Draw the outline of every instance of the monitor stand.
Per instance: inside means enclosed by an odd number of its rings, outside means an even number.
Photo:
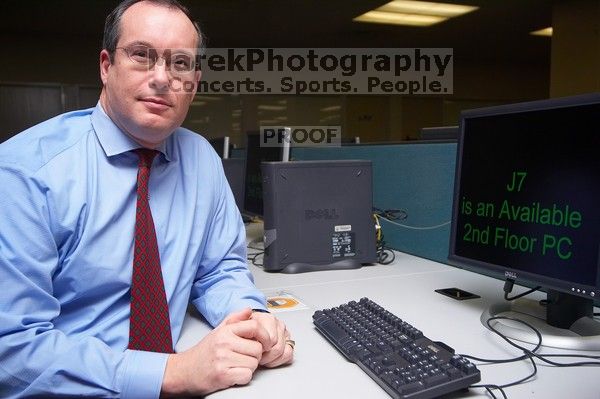
[[[564,349],[587,351],[600,351],[600,322],[593,319],[593,301],[551,290],[548,290],[548,306],[542,306],[538,301],[524,298],[509,302],[493,304],[483,312],[480,319],[483,325],[488,328],[487,322],[491,317],[500,316],[505,316],[525,321],[539,330],[542,335],[542,346]],[[493,320],[489,323],[502,334],[522,342],[537,344],[539,338],[532,330],[520,323],[507,320]],[[569,319],[564,319],[564,315],[575,315]],[[558,306],[551,305],[558,302]],[[546,321],[550,318],[550,324]]]

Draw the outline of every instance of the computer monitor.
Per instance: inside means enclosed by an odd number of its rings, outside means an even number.
[[[459,126],[439,126],[437,127],[425,127],[420,129],[420,140],[455,140],[458,138]]]
[[[222,163],[225,175],[235,199],[236,204],[241,213],[243,211],[244,195],[245,164],[245,160],[242,158],[230,158],[226,159],[222,159]]]
[[[228,159],[230,156],[230,152],[233,146],[230,143],[230,138],[227,136],[223,136],[225,137],[212,138],[207,141],[211,144],[213,148],[222,159]]]
[[[543,288],[547,291],[546,320],[539,325],[545,329],[544,345],[578,349],[600,349],[600,330],[593,318],[593,303],[600,295],[600,93],[472,110],[461,113],[449,258],[451,263],[470,270]],[[526,342],[537,340],[521,329],[501,326],[505,334]],[[491,306],[482,319],[510,309],[506,303]],[[573,330],[583,338],[560,337],[561,334],[574,336]]]
[[[288,161],[289,157],[290,149],[289,145],[274,146],[261,143],[261,135],[259,131],[247,132],[246,139],[246,158],[245,179],[244,202],[244,213],[253,216],[257,216],[261,217],[263,214],[263,204],[261,162],[267,162]]]
[[[345,137],[341,138],[340,142],[342,146],[349,145],[359,144],[361,143],[360,138],[360,136],[357,136],[353,137]]]

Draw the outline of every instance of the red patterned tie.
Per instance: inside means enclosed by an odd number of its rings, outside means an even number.
[[[139,149],[135,151],[139,157],[137,184],[137,200],[134,255],[131,292],[129,349],[168,353],[173,353],[173,347],[170,326],[169,313],[161,270],[160,259],[154,225],[149,203],[148,184],[152,162],[157,152],[149,149]]]

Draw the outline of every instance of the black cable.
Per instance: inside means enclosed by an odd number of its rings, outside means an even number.
[[[254,250],[259,252],[248,253],[247,256],[247,260],[251,262],[254,266],[260,267],[264,266],[262,265],[264,264],[257,262],[257,258],[262,255],[264,254],[264,247],[258,247],[253,245],[253,244],[258,244],[262,243],[262,241],[259,237],[258,239],[254,239],[250,241],[247,245],[247,248]]]
[[[486,387],[486,389],[495,399],[495,396],[491,390],[491,389],[495,389],[500,391],[502,394],[504,399],[508,399],[506,394],[504,390],[500,387],[496,385],[490,384],[489,383],[489,387]]]
[[[379,208],[375,207],[373,207],[373,212],[379,216],[380,216],[389,220],[403,220],[407,219],[408,215],[406,211],[405,210],[397,209],[389,209],[383,210]]]
[[[540,332],[534,327],[525,321],[503,316],[496,316],[488,319],[486,323],[491,331],[495,333],[512,346],[522,351],[524,355],[518,357],[507,359],[485,359],[467,355],[459,355],[465,358],[488,363],[505,363],[527,359],[531,361],[534,371],[528,376],[514,382],[502,385],[483,384],[479,385],[472,385],[473,388],[484,388],[489,392],[492,397],[496,398],[491,389],[495,389],[500,390],[505,398],[507,397],[502,389],[523,383],[533,377],[537,374],[537,366],[534,359],[538,359],[555,367],[569,367],[592,366],[600,366],[600,362],[588,362],[560,363],[549,360],[546,358],[553,357],[586,358],[587,359],[600,359],[600,356],[571,354],[547,354],[541,355],[535,352],[541,347],[542,341],[542,337]],[[523,324],[532,330],[539,339],[533,350],[528,349],[511,341],[508,337],[501,333],[492,326],[491,322],[495,320],[509,320]]]
[[[484,359],[466,355],[459,355],[467,358],[490,363],[504,363],[527,359],[531,361],[533,368],[532,373],[522,379],[502,385],[492,384],[488,384],[472,385],[473,388],[485,388],[495,399],[495,396],[491,390],[492,388],[500,391],[505,399],[507,398],[506,394],[503,389],[523,383],[532,378],[537,374],[537,366],[533,358],[529,353],[526,353],[522,356],[509,359],[502,359],[498,360],[492,359]],[[514,320],[507,317],[499,316],[489,318],[486,322],[491,331],[497,334],[511,345],[522,348],[511,342],[509,338],[505,336],[494,328],[490,323],[494,320],[505,319]],[[528,352],[532,353],[541,347],[542,339],[541,335],[537,329],[527,323],[520,320],[516,320],[532,328],[538,337],[538,342],[532,352],[528,350]]]
[[[497,319],[505,319],[522,323],[534,331],[538,337],[541,345],[541,335],[537,329],[522,320],[501,316],[497,316],[489,319],[487,323],[491,330],[500,336],[511,345],[523,351],[527,355],[533,358],[534,357],[544,362],[557,367],[569,367],[592,366],[600,366],[600,362],[586,362],[564,363],[559,363],[548,360],[547,357],[562,357],[577,358],[600,359],[600,356],[572,354],[547,354],[541,355],[527,349],[513,342],[508,338],[490,326],[490,321]]]
[[[528,380],[533,377],[537,374],[537,366],[534,360],[533,361],[533,357],[538,355],[534,353],[541,347],[542,341],[542,335],[536,328],[532,326],[528,323],[524,321],[503,316],[496,316],[488,319],[486,323],[491,330],[512,346],[523,351],[524,353],[531,362],[533,366],[534,370],[530,375],[519,380],[508,384],[500,385],[501,388],[504,388],[520,384]],[[538,342],[535,347],[533,351],[531,351],[521,346],[514,343],[508,337],[501,333],[492,326],[491,323],[494,320],[500,320],[502,319],[515,321],[521,323],[532,329],[538,338]]]
[[[600,360],[600,356],[592,355],[568,354],[558,354],[552,353],[543,355],[536,353],[541,346],[541,333],[534,327],[522,320],[512,318],[503,316],[497,316],[491,318],[486,322],[490,329],[511,345],[523,351],[525,355],[509,359],[483,359],[468,355],[461,355],[463,357],[488,363],[504,363],[516,361],[524,356],[527,357],[534,357],[539,359],[542,361],[557,367],[569,367],[592,366],[600,366],[600,362],[587,362],[561,363],[553,362],[545,358],[554,357],[559,357],[578,358]],[[538,337],[538,343],[532,351],[519,345],[513,342],[507,337],[495,329],[490,323],[492,320],[500,320],[502,319],[509,320],[523,324],[535,332]]]
[[[264,251],[259,251],[261,252],[258,252],[250,254],[247,255],[247,260],[251,262],[254,266],[261,267],[264,265],[262,263],[258,263],[256,259],[260,256],[264,254]]]
[[[376,251],[378,263],[382,265],[387,265],[392,263],[395,259],[395,255],[394,251],[385,245],[387,243],[383,239],[384,236],[382,232],[380,238],[376,244]]]
[[[513,297],[508,297],[508,293],[505,293],[505,297],[504,297],[507,301],[511,301],[525,296],[530,294],[541,289],[543,287],[539,286],[534,288],[533,288],[525,292],[520,294]]]
[[[484,363],[495,364],[499,364],[515,362],[524,360],[528,358],[528,356],[524,355],[519,356],[517,357],[506,359],[490,359],[480,358],[470,355],[461,354],[462,357],[472,360]]]
[[[507,396],[504,390],[500,387],[496,385],[492,384],[482,384],[480,385],[473,385],[470,387],[477,388],[485,388],[488,393],[490,394],[493,399],[497,399],[496,395],[493,393],[492,389],[498,390],[501,392],[504,399],[507,399]]]
[[[520,384],[534,377],[537,373],[537,366],[531,355],[525,352],[523,356],[507,359],[485,359],[467,355],[459,355],[466,358],[493,364],[505,363],[528,359],[531,361],[533,368],[533,372],[527,376],[519,380],[503,385],[498,385],[494,384],[494,389],[500,389],[505,398],[506,396],[502,388],[506,388]],[[502,316],[498,316],[488,319],[486,322],[491,331],[498,335],[512,346],[520,347],[519,346],[511,342],[509,338],[505,336],[494,328],[490,322],[494,320],[505,319],[514,320],[510,318]],[[534,351],[527,351],[532,353],[541,347],[542,339],[541,334],[532,326],[527,323],[520,320],[516,320],[532,328],[538,337],[538,342],[533,350]],[[485,388],[489,391],[488,387],[492,384],[483,384],[481,385],[473,385],[470,387],[479,388]]]
[[[541,355],[537,354],[533,354],[532,356],[544,362],[556,367],[570,367],[593,366],[600,366],[600,362],[586,362],[564,363],[559,363],[546,359],[548,357],[559,357],[580,358],[585,358],[600,359],[600,357],[596,357],[588,355],[577,355],[573,354],[569,355],[557,354],[547,354]]]
[[[487,392],[491,395],[493,399],[497,399],[497,398],[493,392],[491,387],[487,386],[485,388]],[[503,392],[502,390],[501,392]]]
[[[387,247],[383,232],[377,220],[377,225],[379,229],[379,236],[376,242],[376,246],[377,262],[382,265],[388,265],[394,262],[395,258],[395,254],[392,248]],[[373,212],[376,218],[381,217],[391,220],[403,220],[407,218],[407,214],[406,211],[397,209],[389,209],[383,210],[373,206]]]
[[[536,287],[518,295],[511,297],[507,296],[512,292],[513,285],[514,287],[515,280],[511,279],[507,279],[505,282],[504,289],[505,294],[504,297],[505,300],[510,301],[523,297],[537,291],[543,287],[540,286]]]
[[[530,357],[526,354],[517,357],[505,359],[491,359],[479,358],[474,356],[461,354],[460,356],[470,359],[486,363],[495,364],[509,363],[524,360]],[[508,340],[508,338],[491,326],[490,321],[503,319],[514,320],[508,317],[500,316],[489,318],[486,322],[490,329],[492,331],[498,335],[505,340]],[[541,335],[537,329],[524,321],[513,319],[524,324],[535,332],[539,339],[539,341],[531,352],[535,352],[540,349],[542,341]]]
[[[378,255],[378,263],[382,265],[388,265],[394,262],[395,258],[395,253],[390,249],[386,247],[383,247],[379,250]]]

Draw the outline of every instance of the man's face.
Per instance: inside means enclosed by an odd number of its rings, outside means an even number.
[[[171,134],[183,121],[196,91],[196,84],[200,77],[200,72],[195,70],[174,72],[176,60],[170,65],[161,57],[153,67],[146,67],[134,60],[144,54],[136,50],[147,48],[156,49],[158,56],[178,53],[195,55],[198,37],[195,27],[186,15],[179,10],[159,6],[146,2],[141,2],[133,5],[124,12],[120,24],[120,38],[111,64],[108,52],[104,49],[100,54],[100,64],[101,76],[104,86],[100,99],[102,106],[112,120],[125,132],[144,147],[155,148]]]

